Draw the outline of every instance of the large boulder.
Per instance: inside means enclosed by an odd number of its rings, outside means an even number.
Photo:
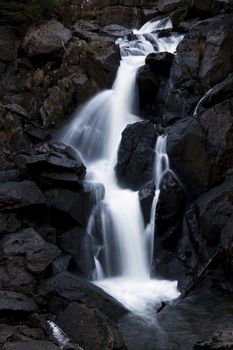
[[[40,207],[45,206],[46,202],[46,198],[45,197],[35,183],[31,181],[24,181],[20,182],[6,182],[0,184],[0,211],[4,211],[8,210],[33,207]]]
[[[22,48],[26,51],[28,55],[32,56],[43,55],[57,55],[55,56],[61,55],[65,51],[64,47],[68,42],[71,39],[72,35],[71,31],[67,28],[61,23],[53,19],[49,21],[36,27],[31,27],[28,31],[25,36],[22,44]]]
[[[92,278],[95,269],[94,256],[92,250],[92,243],[91,238],[88,234],[82,227],[76,227],[66,232],[57,235],[57,244],[60,249],[64,252],[70,255],[73,259],[73,263],[72,270],[77,272],[80,275],[86,278]]]
[[[99,310],[95,309],[90,309],[84,305],[76,302],[72,302],[65,310],[60,312],[57,317],[57,321],[59,326],[63,329],[68,336],[78,342],[84,349],[89,350],[95,349],[96,350],[126,350],[123,340],[115,323],[107,317],[102,314]]]
[[[15,312],[15,313],[19,312],[24,313],[30,313],[38,311],[38,307],[36,303],[35,303],[33,299],[23,294],[9,291],[0,291],[0,312],[2,313],[6,312],[10,313]]]
[[[62,306],[68,306],[72,302],[76,302],[81,303],[86,305],[90,308],[95,308],[99,309],[102,313],[111,319],[116,321],[125,314],[127,313],[127,309],[121,304],[115,300],[98,287],[91,283],[70,273],[66,272],[62,272],[51,278],[45,281],[39,286],[38,290],[38,294],[44,298],[48,309],[52,312],[56,314],[59,312]]]
[[[3,263],[11,265],[11,264],[23,267],[26,271],[30,271],[32,273],[40,273],[44,272],[47,266],[60,254],[60,250],[56,246],[49,243],[45,242],[39,234],[31,228],[15,233],[13,233],[6,236],[0,241],[1,261]]]
[[[61,348],[54,343],[50,341],[47,341],[35,340],[33,341],[17,341],[9,342],[5,343],[2,347],[2,350],[46,350],[58,350]],[[74,350],[76,349],[74,348],[73,348]],[[77,350],[79,349],[77,348],[76,348]]]
[[[152,179],[152,175],[154,163],[155,150],[154,149],[158,133],[153,123],[148,121],[143,121],[128,125],[122,134],[122,137],[118,153],[118,161],[116,167],[116,172],[119,183],[123,186],[135,190],[139,189],[149,181]]]
[[[233,23],[233,15],[222,15],[204,21],[199,23],[184,37],[183,41],[179,44],[172,69],[172,73],[171,77],[172,83],[176,88],[184,86],[188,87],[197,93],[201,93],[227,77],[233,70],[233,51],[229,49],[232,45],[233,39],[232,27]]]

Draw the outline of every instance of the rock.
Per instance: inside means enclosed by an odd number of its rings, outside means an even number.
[[[164,244],[170,245],[170,248],[173,244],[174,240],[177,241],[179,237],[184,213],[184,209],[186,204],[186,200],[184,191],[174,174],[168,171],[161,180],[160,187],[160,193],[158,202],[156,210],[156,235],[162,239]]]
[[[16,266],[22,266],[26,271],[28,270],[33,273],[42,273],[51,262],[60,254],[60,250],[56,246],[46,242],[42,239],[34,229],[30,228],[21,231],[17,233],[13,233],[6,236],[0,241],[0,250],[2,258],[5,262],[9,262],[10,264],[15,262]]]
[[[64,51],[64,45],[66,45],[71,38],[73,33],[68,29],[61,23],[56,20],[52,19],[47,22],[36,27],[31,27],[28,31],[25,36],[22,44],[22,48],[26,51],[29,56],[46,55],[61,55]]]
[[[121,317],[129,311],[124,307],[124,306],[107,294],[102,290],[89,282],[74,275],[66,272],[63,272],[47,280],[40,285],[38,290],[38,294],[44,298],[47,304],[47,308],[52,312],[57,314],[61,309],[62,305],[68,306],[71,302],[75,301],[79,303],[84,304],[89,308],[95,308],[99,309],[102,313],[111,319],[116,321]]]
[[[83,305],[76,302],[72,302],[65,310],[60,312],[57,317],[58,325],[65,331],[68,336],[78,342],[80,346],[87,350],[122,350],[126,349],[122,338],[117,327],[114,322],[109,319],[105,316],[98,310],[94,309],[90,309]]]
[[[26,167],[30,175],[41,185],[64,185],[68,187],[80,188],[80,182],[84,177],[86,172],[86,168],[78,154],[74,149],[59,142],[51,141],[33,147],[26,153],[19,154],[16,159],[17,164],[21,169]]]
[[[38,307],[32,298],[29,297],[20,293],[13,292],[9,291],[0,291],[0,311],[1,313],[6,312],[10,313],[11,312],[22,312],[29,313],[38,311]]]
[[[148,121],[143,121],[128,125],[122,134],[122,137],[118,153],[118,161],[116,167],[116,172],[119,183],[123,186],[136,190],[140,189],[144,185],[151,180],[154,163],[154,156],[155,154],[154,149],[157,137],[157,131],[153,123]]]
[[[209,176],[209,182],[211,185],[223,180],[225,176],[227,169],[233,168],[233,160],[231,156],[233,149],[233,144],[231,136],[233,128],[233,120],[232,116],[233,108],[233,98],[216,105],[202,113],[199,118],[201,126],[205,136],[206,147],[208,151],[209,157],[212,163]]]
[[[129,29],[119,25],[115,24],[111,24],[104,27],[101,31],[101,33],[118,38],[121,38],[127,36],[134,33]]]
[[[151,53],[146,57],[145,62],[150,67],[152,71],[158,74],[165,77],[169,77],[172,64],[174,57],[174,55],[168,52],[160,52],[158,53]]]
[[[198,209],[198,220],[202,234],[202,235],[206,241],[213,245],[219,242],[220,238],[221,232],[224,226],[233,213],[233,199],[232,195],[233,185],[233,181],[231,177],[222,184],[203,194],[195,200],[195,204]]]
[[[82,192],[76,192],[64,189],[60,189],[50,190],[48,194],[50,198],[51,202],[51,218],[52,222],[55,227],[73,227],[78,224],[84,227],[87,223],[91,212],[94,205],[104,197],[104,186],[100,184],[96,186],[89,185],[83,188]],[[96,193],[99,195],[96,198]]]
[[[155,186],[153,182],[149,182],[149,183],[144,186],[144,187],[140,189],[139,194],[140,205],[141,205],[143,215],[145,224],[147,224],[150,222],[151,214],[151,208],[155,194]]]
[[[233,38],[233,34],[231,29],[233,24],[233,15],[222,15],[201,22],[196,25],[190,33],[186,34],[182,42],[178,45],[177,52],[172,69],[171,77],[172,83],[177,88],[184,86],[186,86],[196,93],[201,93],[217,83],[225,79],[233,70],[233,60],[232,51],[228,49],[232,46]]]
[[[180,7],[184,6],[184,2],[181,0],[160,0],[157,7],[160,13],[161,12],[171,12]]]
[[[233,349],[233,345],[232,336],[233,332],[232,329],[224,329],[222,330],[218,330],[216,331],[204,340],[198,342],[194,345],[193,350],[212,350],[210,349],[220,350]]]
[[[72,256],[75,266],[72,267],[72,271],[77,271],[78,274],[88,279],[92,278],[95,269],[94,256],[92,250],[92,243],[91,238],[88,234],[84,229],[79,227],[75,227],[75,228],[67,232],[58,235],[57,240],[57,244],[60,249],[64,252]]]
[[[33,341],[29,341],[21,342],[18,341],[8,342],[2,346],[2,350],[45,350],[59,350],[59,347],[55,344],[53,342],[47,341],[42,341],[37,340]]]
[[[98,14],[98,24],[101,26],[115,24],[123,26],[130,28],[136,28],[140,27],[141,23],[140,18],[140,9],[135,6],[136,7],[130,6],[109,6],[101,9]]]
[[[233,239],[232,225],[233,223],[233,216],[231,216],[226,222],[224,227],[221,233],[220,240],[220,245],[223,249],[222,259],[224,262],[226,270],[231,274],[233,270],[233,243],[232,245]]]
[[[212,170],[211,167],[211,163],[205,145],[204,136],[201,127],[197,120],[189,118],[185,118],[172,126],[168,130],[168,135],[167,152],[171,162],[171,166],[186,189],[188,196],[192,198],[197,196],[207,190],[210,184],[209,177]]]
[[[16,60],[17,56],[17,40],[13,31],[10,27],[1,26],[0,41],[0,61],[7,62],[12,62]]]
[[[40,190],[34,182],[30,181],[24,181],[20,182],[8,182],[0,184],[0,211],[4,211],[9,210],[22,208],[37,207],[45,206],[46,200],[44,196]]]
[[[0,183],[3,182],[16,182],[20,180],[20,174],[19,170],[15,169],[10,170],[0,171]]]
[[[52,271],[53,275],[55,275],[61,272],[68,271],[71,261],[72,257],[71,255],[67,255],[63,254],[59,256],[52,262]]]

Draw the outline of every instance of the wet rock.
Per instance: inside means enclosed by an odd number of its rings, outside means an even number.
[[[55,56],[61,55],[64,51],[64,45],[66,45],[71,38],[72,34],[70,30],[64,27],[64,25],[56,20],[51,20],[37,27],[31,27],[26,34],[22,44],[22,48],[27,52],[29,56],[42,55],[57,55]]]
[[[161,52],[157,53],[151,53],[148,55],[147,56],[145,60],[145,63],[148,64],[152,71],[156,72],[165,77],[169,77],[170,73],[170,71],[174,57],[174,55],[168,52]]]
[[[173,173],[168,172],[164,176],[161,181],[160,186],[160,193],[158,202],[156,210],[156,235],[162,239],[165,246],[166,242],[170,247],[173,245],[173,240],[177,241],[180,233],[186,201],[185,194],[183,189],[179,183],[176,177]]]
[[[99,350],[122,350],[126,349],[123,340],[115,323],[105,316],[98,310],[94,309],[90,309],[83,305],[76,302],[72,302],[65,310],[60,312],[57,318],[58,324],[66,333],[70,337],[76,341],[85,349],[90,350],[94,349]]]
[[[20,182],[8,182],[0,184],[0,210],[3,211],[22,208],[34,207],[38,207],[45,206],[46,202],[46,199],[40,190],[34,182],[30,181],[24,181]]]
[[[137,190],[151,180],[153,167],[154,163],[154,149],[157,137],[157,131],[153,123],[148,121],[144,121],[129,125],[125,129],[122,134],[122,138],[119,149],[118,154],[118,161],[116,167],[116,172],[119,183],[124,186],[132,189]]]
[[[161,12],[171,12],[178,8],[179,7],[184,6],[184,2],[181,0],[160,0],[157,7],[160,13]]]
[[[147,184],[142,188],[140,189],[139,194],[140,205],[141,205],[143,215],[145,224],[147,224],[150,222],[151,212],[151,208],[152,204],[155,194],[155,186],[153,181]]]
[[[189,196],[194,197],[208,189],[209,185],[209,175],[211,171],[211,165],[205,145],[204,138],[201,127],[197,120],[186,118],[171,126],[168,131],[168,140],[167,151],[171,162],[171,166],[174,170],[181,182],[185,187]]]
[[[9,62],[15,61],[17,57],[17,40],[13,31],[10,27],[1,26],[0,41],[0,61]]]
[[[84,227],[87,223],[90,214],[95,204],[104,197],[104,186],[100,184],[96,186],[85,186],[81,191],[77,192],[72,191],[64,189],[60,189],[50,190],[48,194],[49,198],[50,198],[52,211],[51,212],[51,218],[52,222],[55,227],[74,227],[78,224]],[[98,197],[96,197],[96,193],[98,193]]]
[[[4,261],[10,265],[16,263],[14,264],[18,267],[22,266],[25,271],[29,271],[33,273],[42,273],[51,262],[60,254],[60,250],[54,245],[48,243],[44,241],[38,233],[31,228],[15,233],[13,233],[6,236],[0,242],[0,249],[2,258],[1,261]]]
[[[13,292],[9,291],[0,291],[0,312],[29,312],[34,312],[38,311],[38,307],[32,298],[29,297],[20,293]]]
[[[107,294],[102,290],[96,286],[87,281],[67,272],[63,272],[49,279],[42,283],[39,287],[38,292],[40,296],[44,297],[47,304],[47,308],[52,312],[57,314],[61,309],[62,305],[68,306],[71,302],[75,301],[79,303],[85,304],[89,308],[95,308],[99,309],[102,313],[111,319],[116,321],[126,313],[128,312],[124,306]]]
[[[179,44],[172,69],[171,79],[175,87],[188,86],[193,90],[200,93],[226,78],[233,68],[232,51],[228,49],[232,45],[233,34],[231,29],[233,24],[233,15],[225,15],[212,18],[199,23],[184,37],[183,41]]]
[[[76,228],[58,235],[57,240],[57,244],[62,251],[72,256],[74,263],[72,269],[74,271],[83,277],[90,279],[92,278],[95,269],[94,256],[92,250],[92,245],[91,238],[83,228],[77,227]]]
[[[112,36],[117,38],[127,36],[133,33],[132,30],[129,29],[119,25],[115,24],[105,26],[102,30],[101,33]]]

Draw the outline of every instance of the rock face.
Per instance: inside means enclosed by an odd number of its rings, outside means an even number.
[[[232,63],[232,53],[229,49],[232,42],[232,33],[233,15],[226,15],[224,16],[220,16],[201,22],[195,26],[193,30],[185,36],[184,40],[180,44],[177,49],[177,54],[172,70],[172,82],[177,87],[189,85],[191,88],[200,92],[206,90],[227,77],[229,73],[231,73],[233,68]]]
[[[151,179],[152,175],[154,159],[154,149],[157,137],[157,131],[155,127],[152,122],[139,122],[134,124],[128,125],[122,134],[122,138],[118,153],[118,161],[116,167],[116,172],[119,183],[124,186],[134,189],[138,189]]]
[[[65,28],[63,24],[55,20],[51,20],[44,24],[43,24],[38,27],[33,27],[29,29],[26,35],[22,44],[22,48],[31,56],[42,55],[50,55],[48,54],[57,55],[60,53],[61,55],[64,50],[64,47],[72,37],[72,33],[69,29]]]

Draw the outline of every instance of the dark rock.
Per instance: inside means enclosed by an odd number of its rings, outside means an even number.
[[[151,53],[148,55],[147,56],[145,60],[145,63],[148,64],[152,71],[157,72],[159,72],[159,75],[161,75],[165,77],[169,77],[170,73],[170,71],[174,57],[174,55],[170,53],[166,52],[161,52],[157,53]]]
[[[55,20],[51,20],[37,27],[31,27],[26,34],[22,44],[22,48],[31,56],[40,55],[61,55],[64,51],[64,47],[68,42],[71,39],[72,35],[71,31],[63,26],[63,24]]]
[[[34,312],[38,311],[38,307],[32,298],[29,297],[20,293],[13,292],[9,291],[0,291],[0,312]]]
[[[57,244],[60,249],[64,252],[72,256],[75,263],[72,270],[76,272],[83,277],[92,278],[94,271],[95,267],[94,258],[92,250],[92,243],[91,238],[83,228],[77,227],[69,231],[58,235],[57,240]]]
[[[72,301],[75,301],[86,305],[90,308],[97,308],[105,315],[111,319],[117,320],[121,317],[128,312],[123,305],[118,302],[111,297],[102,290],[89,282],[82,279],[72,274],[63,272],[48,280],[42,283],[39,287],[38,291],[39,295],[44,297],[47,304],[48,309],[52,312],[57,314],[60,310],[62,305],[68,306]]]
[[[46,200],[44,196],[40,190],[34,182],[28,181],[21,182],[8,182],[0,184],[0,210],[2,211],[22,208],[33,207],[43,206],[46,204]]]
[[[160,13],[161,12],[171,12],[175,10],[175,9],[179,7],[184,6],[184,2],[181,0],[160,0],[157,7]]]
[[[198,197],[195,203],[198,209],[198,220],[202,234],[205,239],[212,244],[214,243],[218,243],[220,239],[221,232],[224,226],[233,213],[233,198],[232,194],[233,186],[233,180],[230,178],[220,185],[214,188],[208,192]]]
[[[46,242],[31,228],[23,230],[17,233],[13,233],[8,235],[0,241],[0,248],[2,260],[11,264],[15,262],[16,266],[22,266],[26,271],[28,270],[33,273],[42,273],[51,262],[60,254],[60,250],[55,246]]]
[[[79,343],[84,349],[91,350],[93,349],[98,350],[122,350],[126,349],[122,338],[117,327],[113,321],[109,319],[105,316],[98,310],[94,309],[90,309],[83,305],[76,302],[72,302],[65,310],[60,312],[57,318],[58,324],[66,333],[70,337]]]
[[[40,144],[30,149],[27,154],[19,154],[16,159],[18,166],[22,168],[26,167],[29,173],[39,184],[46,185],[63,185],[80,188],[80,182],[84,177],[86,172],[86,168],[82,162],[78,154],[74,149],[59,142],[51,141],[51,142]]]
[[[160,193],[158,202],[156,210],[156,235],[162,239],[165,246],[166,242],[171,248],[174,240],[176,241],[178,240],[177,235],[179,236],[181,230],[181,226],[186,202],[185,194],[183,189],[179,183],[176,177],[172,172],[167,172],[161,180],[160,187]]]
[[[78,224],[82,226],[86,226],[90,214],[92,210],[94,205],[104,197],[104,186],[100,184],[96,186],[85,186],[81,192],[76,192],[68,190],[63,189],[59,189],[51,190],[48,195],[50,196],[52,212],[51,210],[51,218],[52,222],[55,227],[59,226],[64,227],[74,227]],[[68,220],[68,222],[65,221]]]
[[[154,162],[154,157],[155,153],[154,149],[158,133],[153,123],[148,121],[128,125],[122,134],[122,138],[118,153],[118,161],[116,167],[116,172],[119,183],[125,187],[137,190],[151,180]]]
[[[42,341],[36,340],[34,341],[27,341],[23,342],[17,341],[9,342],[5,344],[2,346],[2,350],[45,350],[59,350],[59,347],[55,344],[53,342],[47,341]]]
[[[9,62],[15,61],[17,57],[17,40],[14,33],[12,29],[8,27],[1,26],[0,41],[0,61]]]
[[[21,229],[21,226],[22,224],[19,220],[16,213],[12,212],[0,212],[0,231],[1,235],[3,234],[16,232],[17,231]]]
[[[171,161],[171,165],[178,177],[185,187],[189,196],[194,197],[208,189],[209,185],[209,178],[211,170],[211,163],[206,149],[205,148],[204,136],[201,127],[197,120],[187,118],[180,121],[168,129],[168,139],[167,152]]]
[[[141,23],[140,18],[140,9],[136,7],[130,6],[107,6],[109,7],[105,7],[99,11],[98,16],[98,24],[102,26],[114,24],[116,24],[130,28],[140,27]]]
[[[14,170],[10,170],[0,171],[0,182],[16,182],[20,180],[20,174],[19,170],[15,169]]]
[[[140,189],[139,194],[140,205],[141,205],[143,215],[145,224],[147,224],[150,222],[151,212],[151,208],[152,204],[155,194],[155,186],[153,182],[149,182],[149,183],[144,186],[144,187]]]
[[[222,260],[224,261],[226,269],[229,273],[232,273],[233,269],[233,243],[232,245],[233,239],[233,233],[232,228],[233,220],[233,216],[231,216],[226,222],[224,227],[221,233],[220,240],[220,245],[223,249],[223,255]]]
[[[104,27],[101,32],[104,34],[106,34],[117,38],[121,37],[121,38],[125,36],[129,35],[133,33],[132,30],[129,29],[119,25],[115,24],[111,24]]]
[[[55,275],[61,272],[68,271],[71,261],[72,257],[71,255],[67,255],[63,254],[58,257],[52,262],[52,269],[53,275]]]
[[[232,52],[229,48],[233,41],[233,35],[232,31],[233,19],[233,15],[226,15],[222,16],[218,16],[199,23],[184,37],[183,41],[179,44],[172,69],[172,83],[175,87],[188,86],[195,92],[200,93],[226,78],[233,69],[233,59]]]
[[[198,342],[194,345],[193,350],[209,350],[213,349],[218,350],[225,350],[229,349],[229,350],[233,349],[233,345],[232,336],[233,332],[232,329],[221,329],[223,330],[218,330],[216,331],[204,340]]]

